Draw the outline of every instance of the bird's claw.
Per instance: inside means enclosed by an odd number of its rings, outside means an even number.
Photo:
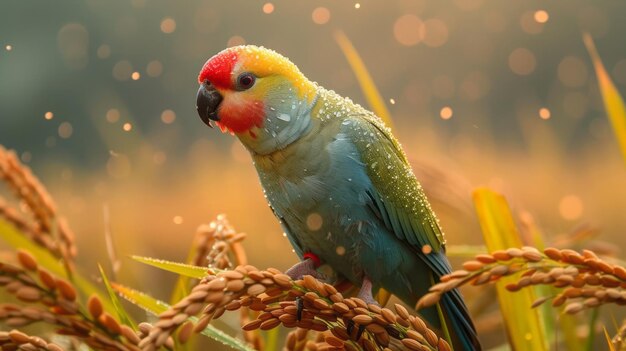
[[[296,314],[297,320],[298,322],[302,320],[302,316],[304,307],[304,302],[302,298],[300,297],[296,297],[296,305],[297,309]]]
[[[352,337],[355,326],[357,326],[355,322],[351,320],[348,320],[346,324],[346,330],[348,334]],[[363,334],[365,330],[366,329],[364,325],[358,325],[354,339],[355,341],[359,341]]]
[[[358,341],[361,337],[363,333],[365,330],[365,326],[363,325],[359,325],[357,332],[357,334],[355,340]]]

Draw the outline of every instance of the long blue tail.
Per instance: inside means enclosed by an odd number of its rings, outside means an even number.
[[[440,305],[452,340],[453,347],[455,351],[480,351],[482,348],[478,340],[475,328],[470,317],[466,306],[458,290],[455,290],[445,293],[440,301]]]

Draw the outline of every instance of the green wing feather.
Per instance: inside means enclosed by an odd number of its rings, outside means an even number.
[[[351,118],[351,128],[353,139],[361,155],[374,188],[369,195],[386,226],[394,232],[397,237],[409,243],[421,252],[425,245],[429,245],[434,252],[439,252],[445,245],[444,237],[439,225],[438,220],[433,212],[422,188],[413,173],[406,156],[402,150],[400,145],[382,121],[372,113],[367,112],[362,115]]]

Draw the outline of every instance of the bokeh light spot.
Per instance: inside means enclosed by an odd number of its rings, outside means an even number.
[[[567,195],[562,198],[559,203],[559,212],[564,219],[570,220],[574,220],[578,219],[582,215],[584,208],[582,200],[578,196],[574,195]]]
[[[156,60],[154,60],[149,62],[146,68],[146,73],[151,77],[157,77],[161,75],[163,70],[163,67],[160,61]]]
[[[160,24],[160,28],[163,33],[169,34],[173,33],[176,29],[176,22],[173,18],[169,17],[165,17],[161,22]]]
[[[401,44],[407,46],[413,46],[419,43],[423,38],[424,29],[424,25],[421,19],[414,15],[410,14],[407,14],[400,17],[395,21],[393,31],[395,39]]]
[[[354,9],[358,9],[362,6],[361,5],[360,3],[355,3],[354,7],[356,8]]]
[[[535,55],[529,50],[525,48],[516,48],[509,56],[508,61],[509,67],[515,74],[522,75],[529,75],[535,70],[536,66],[536,62]]]
[[[161,121],[166,124],[172,124],[176,119],[176,115],[174,111],[170,109],[167,109],[163,111],[161,115]]]
[[[131,79],[136,81],[140,79],[140,73],[136,71],[131,74]]]
[[[440,117],[445,120],[446,120],[450,119],[453,115],[453,111],[451,107],[447,106],[444,106],[440,111]]]
[[[20,158],[22,162],[27,163],[31,161],[32,160],[32,156],[31,152],[26,151],[21,153]]]
[[[122,129],[123,127],[123,130],[127,132],[131,131],[133,127],[131,123],[126,122],[125,124],[124,122]]]
[[[120,81],[124,81],[130,79],[133,70],[132,66],[130,62],[126,60],[121,60],[116,63],[113,67],[113,76],[116,80]]]
[[[109,58],[111,54],[111,49],[109,45],[104,44],[99,46],[96,53],[98,58],[103,59]]]
[[[236,35],[231,37],[230,37],[227,42],[227,46],[230,47],[242,45],[246,44],[246,42],[244,38],[240,36]]]
[[[13,49],[12,45],[6,45],[5,47],[6,51],[11,51]]]
[[[264,4],[262,9],[265,14],[271,14],[274,10],[274,6],[273,4],[268,2]]]
[[[549,19],[549,15],[547,11],[543,10],[538,10],[534,13],[534,17],[535,21],[542,24],[547,22]]]
[[[335,251],[337,255],[342,256],[346,253],[346,250],[344,246],[337,246]]]
[[[433,250],[431,245],[430,245],[427,244],[422,246],[422,253],[426,255],[430,254]]]
[[[109,109],[106,114],[105,116],[107,121],[110,123],[114,123],[118,121],[120,117],[120,112],[116,109]]]
[[[312,213],[307,216],[306,223],[309,230],[316,231],[320,229],[322,227],[323,221],[322,217],[317,213]]]
[[[178,215],[173,217],[173,223],[179,225],[183,223],[183,217]]]
[[[551,111],[547,108],[543,107],[539,109],[539,115],[541,119],[546,120],[550,118],[551,116]]]
[[[587,67],[583,61],[579,58],[574,56],[567,56],[558,64],[557,71],[558,77],[562,84],[568,87],[574,88],[578,87],[582,87],[587,82],[588,76],[588,72]]]
[[[70,138],[73,133],[73,129],[72,125],[68,122],[63,122],[59,125],[58,130],[58,134],[60,138],[66,139]]]
[[[396,102],[395,99],[391,98],[389,100],[390,104],[395,105]]]
[[[330,12],[327,8],[323,7],[318,7],[313,10],[312,14],[312,18],[313,22],[320,25],[328,23],[330,19]]]
[[[44,114],[44,118],[47,120],[49,120],[53,119],[54,115],[53,112],[49,111]]]

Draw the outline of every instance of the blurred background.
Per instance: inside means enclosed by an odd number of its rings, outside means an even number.
[[[483,244],[474,212],[470,192],[483,185],[505,194],[522,224],[535,223],[551,243],[574,236],[586,238],[573,244],[617,253],[624,244],[623,219],[626,206],[625,166],[605,113],[592,66],[582,40],[582,32],[590,33],[618,90],[626,91],[625,3],[621,1],[495,1],[475,0],[305,1],[235,1],[95,0],[55,2],[37,0],[20,0],[0,3],[0,144],[15,151],[46,184],[76,233],[82,269],[95,275],[97,262],[108,262],[103,232],[110,229],[119,257],[135,254],[184,261],[197,226],[224,212],[237,229],[249,234],[245,244],[251,262],[261,267],[287,268],[297,261],[264,199],[248,154],[233,137],[205,127],[194,110],[198,71],[208,58],[226,47],[246,43],[267,46],[290,58],[311,79],[366,106],[362,92],[334,37],[337,30],[345,32],[361,55],[392,114],[398,136],[441,219],[450,246]],[[173,278],[123,259],[119,279],[166,300]],[[486,343],[497,345],[505,336],[497,329]],[[467,289],[470,305],[477,291]]]

